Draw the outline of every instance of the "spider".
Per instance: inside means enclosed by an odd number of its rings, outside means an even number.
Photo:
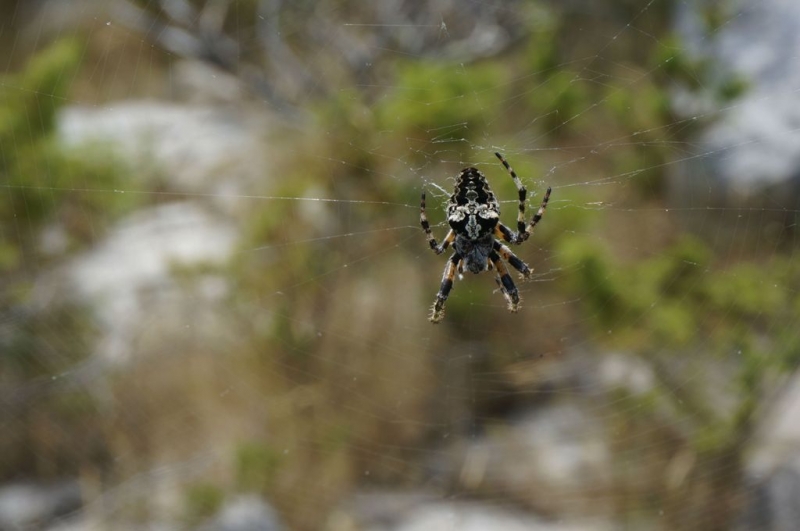
[[[496,237],[513,244],[520,244],[528,239],[545,212],[552,189],[548,187],[538,211],[526,226],[525,219],[525,206],[527,191],[517,175],[500,153],[495,153],[514,181],[518,191],[518,205],[517,232],[513,232],[499,220],[500,209],[499,204],[484,175],[478,169],[471,167],[463,169],[457,177],[454,190],[447,203],[447,220],[451,228],[440,245],[432,234],[426,214],[426,195],[423,190],[421,197],[420,222],[430,247],[437,255],[442,254],[452,243],[454,252],[445,266],[442,281],[429,318],[432,323],[438,323],[444,318],[444,306],[452,287],[456,272],[461,276],[465,269],[476,274],[493,268],[497,271],[496,281],[507,303],[509,312],[517,312],[520,304],[519,293],[501,257],[519,272],[522,280],[528,280],[533,270]]]

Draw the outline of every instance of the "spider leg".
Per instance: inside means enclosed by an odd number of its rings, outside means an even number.
[[[533,269],[530,267],[512,252],[507,246],[496,240],[495,239],[493,246],[494,250],[498,252],[503,259],[505,260],[520,273],[520,277],[523,281],[529,279]]]
[[[437,255],[443,253],[455,239],[455,232],[451,229],[441,244],[440,246],[432,234],[426,214],[426,195],[423,191],[421,195],[420,219],[420,223],[426,235],[430,247]]]
[[[516,243],[516,236],[514,232],[509,228],[501,222],[497,222],[499,223],[495,226],[494,235],[499,238],[506,242],[511,243]]]
[[[526,234],[525,217],[525,204],[527,193],[526,187],[524,186],[515,172],[501,154],[496,152],[495,154],[509,173],[513,180],[518,191],[518,207],[517,228],[517,232],[514,243],[521,243],[526,237],[521,235]]]
[[[510,243],[520,244],[528,239],[536,226],[543,216],[547,206],[551,192],[551,187],[548,187],[543,200],[538,211],[532,218],[530,223],[526,226],[525,221],[525,203],[527,191],[517,175],[505,159],[500,153],[494,153],[502,163],[513,179],[518,191],[519,197],[519,202],[517,224],[517,233],[512,233],[510,230],[503,226],[506,231],[500,234],[504,240]],[[499,227],[496,231],[502,229]]]
[[[496,251],[493,250],[489,255],[489,259],[493,263],[498,275],[496,280],[508,304],[508,310],[513,313],[518,311],[520,300],[519,293],[509,273],[507,268]]]
[[[444,271],[441,285],[432,309],[429,319],[434,324],[438,323],[444,318],[444,305],[452,288],[455,275],[462,258],[458,253],[454,253],[447,262]]]
[[[537,213],[533,217],[531,221],[525,230],[525,234],[523,240],[525,240],[532,234],[535,227],[542,218],[544,214],[550,197],[551,191],[551,187],[548,187],[542,202]]]

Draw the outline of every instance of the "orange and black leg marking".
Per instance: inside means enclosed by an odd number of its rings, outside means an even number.
[[[432,323],[438,323],[444,318],[444,305],[450,293],[458,266],[461,260],[461,256],[456,253],[454,253],[447,262],[444,271],[441,285],[432,309],[429,319]]]
[[[518,257],[505,245],[496,240],[495,240],[493,248],[505,260],[520,273],[520,278],[524,280],[529,279],[532,273],[532,269]]]
[[[526,239],[525,232],[525,205],[527,193],[526,187],[522,183],[517,175],[505,159],[500,153],[494,153],[509,173],[514,181],[518,191],[518,207],[517,228],[516,241],[513,243],[520,243]]]
[[[526,189],[515,172],[500,153],[494,153],[512,177],[517,188],[519,198],[517,224],[517,233],[506,234],[501,229],[501,234],[504,240],[511,243],[520,244],[529,238],[537,224],[543,216],[547,206],[551,192],[551,187],[548,188],[539,209],[530,222],[526,227],[525,220],[525,204],[527,193]],[[510,232],[505,226],[506,232]]]
[[[513,313],[517,312],[519,308],[520,298],[518,290],[513,281],[509,273],[507,268],[496,251],[492,251],[489,256],[489,259],[493,264],[497,272],[497,276],[496,280],[508,304],[507,309]]]
[[[420,223],[426,235],[430,247],[437,255],[443,253],[455,239],[455,232],[451,229],[446,236],[441,245],[438,244],[435,238],[432,234],[426,214],[426,195],[423,191],[421,195],[420,219]]]
[[[533,217],[530,223],[526,229],[524,239],[526,239],[532,234],[535,227],[542,218],[544,214],[550,197],[551,191],[551,187],[548,187],[542,202],[537,213]]]
[[[499,238],[506,242],[511,243],[516,243],[516,236],[512,230],[499,221],[495,228],[494,235]]]

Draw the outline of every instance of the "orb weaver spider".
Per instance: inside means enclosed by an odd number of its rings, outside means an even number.
[[[421,195],[420,223],[425,233],[430,247],[437,255],[442,254],[451,244],[455,250],[445,266],[441,285],[428,320],[438,324],[444,317],[444,306],[451,290],[456,273],[462,275],[465,269],[475,274],[494,268],[497,274],[496,281],[506,301],[510,312],[517,312],[520,304],[520,295],[503,260],[507,262],[520,273],[520,279],[528,280],[533,270],[512,252],[504,243],[521,244],[528,239],[545,212],[551,192],[549,186],[538,210],[529,223],[525,223],[525,206],[527,191],[517,175],[500,153],[494,153],[514,180],[518,193],[517,232],[513,231],[499,220],[500,209],[499,204],[483,173],[473,167],[464,168],[457,177],[453,194],[449,198],[446,209],[450,229],[440,245],[432,234],[426,214],[426,195],[424,190]]]

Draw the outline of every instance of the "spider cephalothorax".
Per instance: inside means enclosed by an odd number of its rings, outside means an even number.
[[[526,189],[501,154],[495,154],[506,168],[517,186],[519,198],[519,209],[516,234],[499,221],[499,205],[484,175],[476,168],[464,168],[456,179],[455,188],[447,203],[447,220],[451,229],[440,245],[433,236],[425,212],[425,192],[421,197],[420,221],[431,248],[436,254],[440,254],[452,244],[455,249],[445,268],[441,286],[430,317],[431,322],[438,323],[444,317],[444,304],[451,290],[456,272],[461,273],[466,269],[476,274],[494,268],[497,272],[497,282],[508,303],[508,309],[512,312],[518,311],[520,300],[519,294],[501,257],[520,272],[521,278],[528,279],[532,270],[496,237],[509,243],[520,244],[528,238],[544,213],[552,190],[548,188],[540,207],[527,226],[524,220]]]

